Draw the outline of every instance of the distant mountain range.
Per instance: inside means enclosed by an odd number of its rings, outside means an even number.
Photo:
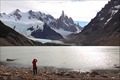
[[[111,46],[120,45],[120,0],[112,0],[107,3],[109,4],[106,4],[104,8],[102,8],[100,12],[98,12],[96,16],[90,21],[91,22],[87,24],[89,25],[86,25],[82,31],[83,32],[78,33],[74,39],[74,42],[75,40],[77,44],[88,45],[102,45],[109,46],[109,45]]]
[[[75,23],[74,22],[72,18],[67,16],[67,15],[64,14],[64,12],[63,10],[61,16],[57,19],[55,19],[52,15],[43,13],[39,11],[37,12],[35,12],[31,10],[24,13],[25,12],[22,12],[18,9],[17,9],[12,12],[8,14],[4,13],[0,13],[0,19],[3,23],[12,28],[18,32],[22,34],[27,37],[41,38],[45,39],[58,40],[62,39],[67,38],[68,35],[80,32],[83,28],[79,25]]]

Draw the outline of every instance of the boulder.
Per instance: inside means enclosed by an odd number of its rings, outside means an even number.
[[[5,79],[1,76],[0,75],[0,80],[4,80]]]
[[[88,75],[90,75],[90,77],[96,77],[94,76],[98,75],[100,74],[98,72],[92,72]]]
[[[8,59],[10,58],[6,59],[6,61],[15,61],[17,59]]]

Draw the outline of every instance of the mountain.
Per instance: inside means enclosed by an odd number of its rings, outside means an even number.
[[[42,45],[41,43],[37,43],[31,40],[20,34],[14,30],[9,27],[5,25],[0,21],[0,45],[3,46],[29,46]]]
[[[44,34],[42,31],[46,31],[42,29],[47,29],[42,25],[46,24],[51,28],[49,29],[53,31],[53,33],[56,32],[56,34],[60,34],[58,36],[58,38],[54,38],[55,39],[59,39],[61,37],[61,39],[64,38],[65,38],[72,33],[76,33],[81,31],[82,29],[81,27],[73,22],[72,18],[68,18],[64,13],[64,11],[61,15],[60,18],[56,19],[52,16],[50,14],[46,14],[39,11],[37,12],[35,12],[31,10],[26,12],[22,12],[18,9],[17,9],[12,12],[8,14],[4,13],[0,13],[0,20],[5,24],[8,26],[9,26],[14,29],[18,32],[22,34],[27,37],[35,37],[37,36],[32,34],[34,33],[35,34],[45,35]],[[44,38],[42,37],[36,37],[38,38]],[[48,34],[51,35],[53,37],[53,34]],[[48,33],[52,33],[50,32],[52,31],[48,32]],[[50,36],[49,38],[51,39]],[[56,35],[55,37],[57,37]],[[38,33],[35,33],[36,32]],[[62,37],[61,36],[62,35]]]
[[[44,27],[43,30],[39,29],[37,29],[37,30],[32,32],[31,35],[35,37],[36,38],[41,38],[45,39],[58,40],[63,39],[63,37],[58,33],[53,30],[45,23],[43,26]]]
[[[67,15],[64,14],[64,11],[62,11],[62,13],[60,17],[56,20],[56,26],[54,26],[58,29],[62,29],[66,31],[75,32],[83,30],[82,29],[82,27],[77,24],[75,24],[72,18],[67,16]]]
[[[76,38],[73,40],[76,40],[77,44],[88,45],[97,45],[104,46],[102,45],[107,46],[116,46],[120,45],[120,0],[112,0],[107,3],[109,4],[106,4],[104,8],[102,8],[100,12],[98,12],[96,16],[91,20],[89,24],[85,26],[81,33],[77,34]]]

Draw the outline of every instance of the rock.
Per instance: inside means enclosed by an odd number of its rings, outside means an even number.
[[[24,79],[20,76],[11,76],[11,80],[22,80]]]
[[[120,66],[115,66],[115,68],[119,68],[120,70]]]
[[[108,78],[108,77],[109,76],[101,75],[101,77]]]
[[[97,72],[91,72],[90,75],[90,77],[96,77],[94,76],[99,75],[99,73]]]
[[[0,75],[0,80],[4,80],[5,79],[1,76]]]
[[[110,77],[113,79],[115,79],[115,77]]]
[[[63,74],[66,76],[70,76],[70,74],[66,72],[66,73]]]
[[[8,76],[6,80],[11,80],[11,79],[10,75],[9,78]]]
[[[6,61],[15,61],[17,59],[6,59]]]
[[[118,77],[120,78],[120,73],[118,73]]]
[[[5,76],[11,76],[11,73],[4,73],[0,74],[0,75]]]

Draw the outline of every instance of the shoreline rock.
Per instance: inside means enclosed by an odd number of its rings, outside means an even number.
[[[7,58],[6,61],[14,61],[18,59],[11,59]]]

